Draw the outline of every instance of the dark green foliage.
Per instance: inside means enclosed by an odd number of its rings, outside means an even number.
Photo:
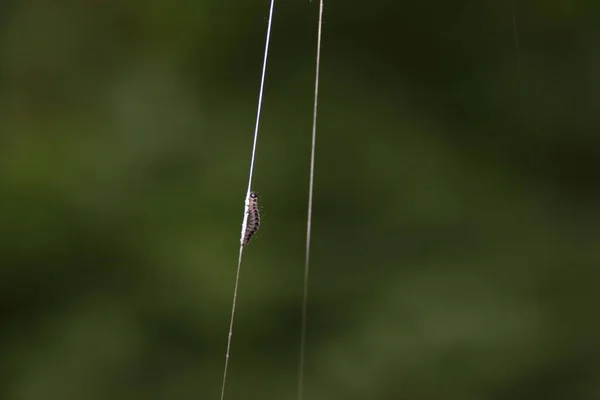
[[[516,2],[514,16],[509,2],[401,2],[389,0],[376,2],[326,2],[318,130],[306,379],[306,400],[411,400],[600,399],[600,326],[597,315],[600,256],[600,65],[598,6],[593,2]],[[150,400],[217,399],[220,388],[245,195],[268,6],[266,1],[53,1],[6,2],[0,8],[0,305],[0,398],[10,400]],[[253,187],[260,194],[261,228],[244,254],[227,394],[227,399],[294,399],[298,358],[316,30],[317,1],[281,1],[276,8]],[[519,49],[514,45],[513,16],[517,21]]]

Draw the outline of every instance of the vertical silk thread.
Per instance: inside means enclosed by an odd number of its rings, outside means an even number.
[[[242,225],[240,237],[240,244],[233,296],[230,321],[222,383],[220,400],[224,400],[231,346],[236,305],[242,259],[244,244],[244,239],[248,222],[248,215],[247,211],[250,205],[250,197],[258,135],[260,120],[266,72],[273,14],[275,0],[271,0],[268,18],[263,61],[256,117],[252,150],[248,183],[245,201]]]

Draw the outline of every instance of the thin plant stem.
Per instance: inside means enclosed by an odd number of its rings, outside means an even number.
[[[307,218],[306,243],[305,256],[302,307],[300,347],[298,378],[298,400],[303,400],[306,350],[307,312],[308,302],[308,294],[310,263],[310,252],[312,220],[315,162],[316,135],[319,81],[322,34],[323,8],[323,0],[320,0],[319,7],[319,12],[317,42],[316,64],[314,94],[312,134],[310,165],[309,188]]]

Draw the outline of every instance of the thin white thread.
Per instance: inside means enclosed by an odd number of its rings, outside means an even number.
[[[298,377],[298,400],[303,400],[305,363],[306,343],[307,315],[310,250],[311,234],[314,181],[315,159],[317,117],[320,61],[322,30],[323,10],[323,0],[320,0],[319,9],[316,62],[315,81],[313,115],[312,135],[309,186],[308,208],[307,215],[307,228],[305,258],[302,310],[299,366]]]
[[[247,191],[246,195],[240,241],[240,247],[234,289],[228,337],[220,400],[224,400],[227,375],[229,362],[235,312],[241,267],[243,250],[243,240],[247,225],[248,215],[247,211],[249,206],[249,199],[251,188],[254,166],[257,141],[261,113],[267,62],[271,31],[272,19],[275,0],[271,0],[268,18],[263,62],[258,101],[257,112],[252,150]]]

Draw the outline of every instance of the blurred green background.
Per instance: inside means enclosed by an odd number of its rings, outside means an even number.
[[[600,245],[600,3],[589,1],[450,1],[408,2],[381,0],[371,2],[331,1],[325,3],[315,193],[305,395],[312,400],[600,399],[600,325],[598,321]],[[219,398],[269,4],[267,0],[209,1],[4,1],[0,5],[0,303],[0,399],[49,400],[215,399]],[[276,5],[253,187],[261,195],[262,227],[244,253],[226,399],[295,399],[298,358],[318,1],[281,0]]]

